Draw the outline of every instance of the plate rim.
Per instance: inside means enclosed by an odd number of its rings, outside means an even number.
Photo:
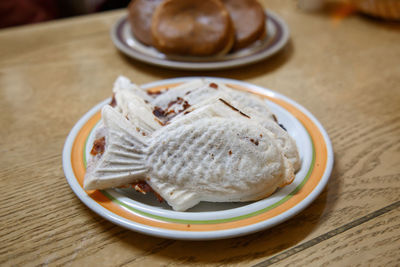
[[[127,56],[148,64],[171,69],[177,69],[194,71],[205,70],[220,70],[238,67],[256,63],[265,59],[277,53],[288,43],[290,36],[290,31],[286,22],[278,15],[274,12],[268,9],[265,9],[267,16],[266,22],[270,22],[280,27],[281,31],[281,37],[276,44],[269,49],[267,49],[260,54],[251,54],[242,58],[232,59],[228,61],[200,62],[189,62],[172,60],[156,58],[152,59],[147,58],[146,55],[136,51],[119,39],[118,34],[119,28],[127,19],[127,15],[124,15],[115,22],[110,31],[111,40],[118,49]]]
[[[190,80],[197,78],[202,78],[240,85],[250,89],[261,90],[275,98],[279,98],[293,105],[306,115],[317,127],[325,142],[327,151],[327,158],[326,167],[322,176],[316,187],[303,199],[295,205],[281,214],[260,222],[240,227],[222,230],[206,231],[185,231],[160,228],[142,224],[132,221],[127,222],[125,218],[122,218],[103,207],[91,198],[80,186],[72,169],[71,162],[71,157],[72,145],[79,131],[86,122],[98,112],[99,108],[109,102],[108,98],[93,107],[84,115],[80,119],[74,126],[70,132],[64,145],[63,154],[63,167],[65,175],[70,186],[73,191],[81,200],[88,207],[104,218],[116,224],[128,229],[154,236],[175,239],[199,240],[218,239],[227,238],[244,235],[272,227],[292,217],[300,212],[315,200],[325,187],[329,179],[332,170],[334,157],[331,143],[328,135],[323,127],[317,119],[305,108],[293,100],[270,89],[250,83],[226,78],[204,77],[185,77],[183,78],[175,78],[162,80],[145,84],[141,87],[152,87]]]

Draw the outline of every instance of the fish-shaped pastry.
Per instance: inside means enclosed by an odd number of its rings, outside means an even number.
[[[175,111],[182,109],[176,103],[176,100],[180,98],[188,102],[189,105],[195,105],[209,98],[214,97],[217,95],[225,95],[229,96],[229,99],[237,103],[239,103],[244,107],[250,107],[258,111],[263,114],[263,118],[274,120],[274,116],[263,99],[256,95],[246,92],[228,87],[227,85],[202,78],[202,79],[199,78],[182,84],[160,94],[155,94],[154,99],[149,101],[153,106],[157,106],[163,109],[175,109]],[[175,103],[174,106],[170,103]]]
[[[292,138],[279,124],[276,117],[270,110],[265,101],[261,97],[242,91],[233,89],[222,83],[212,81],[205,79],[195,79],[173,88],[169,90],[164,91],[160,94],[149,95],[139,87],[131,83],[127,78],[120,76],[115,83],[113,90],[117,105],[118,110],[125,116],[129,118],[138,116],[151,123],[153,120],[143,117],[150,112],[142,114],[136,107],[137,98],[143,98],[148,104],[146,110],[157,108],[162,111],[164,116],[158,117],[164,124],[181,113],[190,112],[205,103],[211,99],[220,98],[225,99],[230,103],[245,113],[251,115],[252,119],[256,119],[264,127],[268,130],[274,133],[280,146],[296,171],[300,169],[301,163],[296,144]]]
[[[276,135],[261,125],[258,120],[243,112],[224,99],[216,98],[208,104],[202,105],[188,113],[182,113],[165,126],[153,122],[158,120],[150,111],[149,107],[145,100],[137,98],[133,109],[139,112],[146,120],[132,114],[128,117],[123,115],[117,108],[106,106],[102,109],[102,120],[104,124],[105,145],[103,153],[95,157],[89,162],[84,181],[84,189],[104,189],[144,181],[176,211],[185,211],[202,201],[223,202],[251,201],[264,198],[273,193],[276,189],[292,182],[294,175],[293,165],[284,154],[282,148],[277,141]]]

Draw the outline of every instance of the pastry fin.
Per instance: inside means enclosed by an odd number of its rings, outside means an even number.
[[[283,158],[284,174],[284,178],[282,182],[279,186],[281,188],[287,185],[292,183],[295,177],[295,170],[292,163],[290,162],[291,161],[284,156],[281,158]]]
[[[116,96],[121,93],[125,93],[129,95],[135,95],[147,101],[151,101],[152,99],[146,92],[146,91],[130,81],[128,78],[121,75],[121,76],[118,77],[114,83],[113,90],[114,95]],[[117,106],[121,100],[121,98],[115,100],[117,100]]]
[[[173,185],[165,183],[161,184],[154,184],[149,181],[147,181],[155,191],[159,193],[175,211],[184,211],[196,205],[201,201],[196,192],[186,190],[178,189]]]
[[[102,118],[107,131],[105,138],[105,149],[102,155],[97,155],[89,162],[87,171],[84,180],[84,187],[86,190],[101,189],[116,187],[139,181],[144,179],[147,172],[147,168],[145,164],[146,160],[146,156],[145,149],[150,138],[143,130],[145,124],[139,119],[137,119],[137,127],[129,121],[119,112],[109,106],[105,106],[102,110]]]
[[[117,104],[116,109],[131,122],[136,125],[141,124],[140,128],[149,133],[161,127],[162,127],[152,112],[152,107],[146,99],[142,97],[138,94],[134,92],[135,90],[124,89],[114,90],[114,95]],[[141,92],[139,88],[136,91]]]

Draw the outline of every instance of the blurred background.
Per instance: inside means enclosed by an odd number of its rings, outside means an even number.
[[[0,28],[3,28],[51,20],[92,13],[127,7],[131,0],[0,0]],[[329,9],[331,13],[340,17],[344,17],[355,13],[359,13],[380,19],[400,21],[400,0],[291,0],[297,2],[298,9],[308,12],[315,12]]]
[[[126,7],[131,0],[0,0],[0,28],[16,26],[33,23],[74,16],[109,10]]]

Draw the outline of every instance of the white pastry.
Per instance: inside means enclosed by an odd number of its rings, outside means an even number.
[[[260,125],[259,121],[242,112],[223,99],[216,99],[214,103],[197,108],[188,114],[182,115],[166,126],[154,128],[149,124],[139,118],[130,121],[116,109],[106,105],[102,111],[103,124],[107,129],[105,139],[105,150],[101,157],[95,157],[90,163],[84,182],[85,189],[101,189],[119,186],[144,180],[171,205],[174,210],[183,211],[202,201],[224,202],[233,201],[248,201],[261,199],[271,194],[279,187],[290,183],[294,177],[294,170],[292,164],[285,156],[274,135],[268,130]]]

